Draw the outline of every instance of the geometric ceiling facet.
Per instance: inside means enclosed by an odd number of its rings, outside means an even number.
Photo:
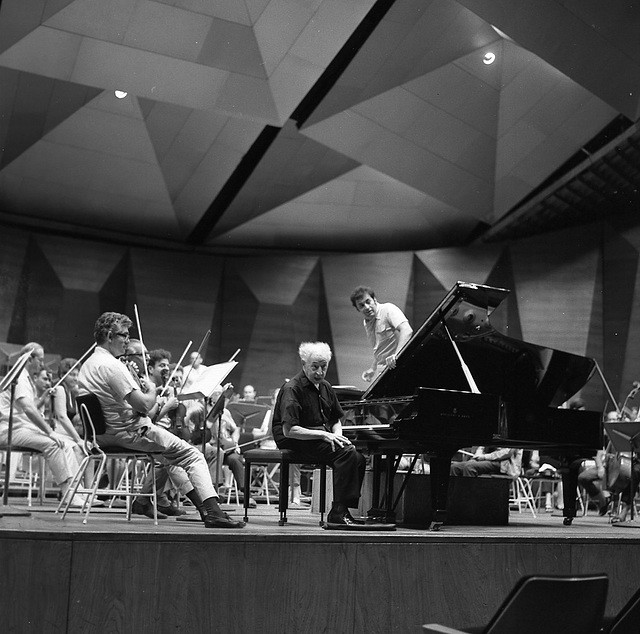
[[[262,304],[274,304],[292,307],[301,292],[318,262],[318,257],[277,258],[261,257],[259,258],[242,258],[234,266],[239,276],[243,279],[258,301]],[[288,284],[274,283],[274,279],[280,279],[284,271]]]
[[[315,249],[343,251],[370,251],[384,248],[407,249],[428,247],[431,241],[442,239],[441,231],[449,231],[453,225],[458,233],[464,228],[466,236],[475,228],[476,221],[406,185],[367,167],[360,167],[242,225],[216,238],[211,244],[240,246],[254,242],[257,234],[263,236],[263,246],[295,248],[304,236],[313,235],[313,240],[305,239]],[[411,236],[403,236],[395,232],[398,224],[405,226],[409,223],[413,229]],[[354,226],[359,227],[357,239],[351,234]]]
[[[0,23],[0,218],[24,229],[41,222],[62,234],[111,238],[142,246],[159,239],[175,248],[358,251],[426,250],[509,240],[627,214],[629,227],[640,224],[640,217],[631,218],[640,185],[640,134],[634,127],[640,113],[640,20],[634,3],[602,3],[580,0],[512,0],[375,0],[291,2],[279,0],[3,0]],[[112,100],[115,89],[129,93],[121,104]]]
[[[444,289],[449,289],[459,281],[482,284],[486,282],[502,253],[502,247],[466,247],[462,249],[433,249],[426,252],[416,252],[416,256],[442,285]]]

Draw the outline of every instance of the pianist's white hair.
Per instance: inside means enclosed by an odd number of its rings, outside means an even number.
[[[298,352],[301,360],[304,364],[311,356],[318,356],[327,361],[330,361],[332,357],[332,352],[330,347],[327,343],[321,342],[304,342],[300,344]]]

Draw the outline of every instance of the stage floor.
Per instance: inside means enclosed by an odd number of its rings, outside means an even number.
[[[475,539],[514,540],[576,540],[580,541],[625,540],[640,541],[640,519],[612,525],[608,517],[599,517],[595,510],[589,510],[586,515],[578,515],[570,526],[564,526],[560,510],[549,513],[541,512],[534,518],[530,511],[511,510],[507,526],[444,526],[438,531],[398,526],[395,531],[347,531],[325,530],[319,526],[320,514],[312,511],[309,504],[290,507],[287,514],[288,524],[279,527],[277,505],[259,503],[256,509],[249,509],[249,521],[243,529],[208,529],[204,527],[193,507],[185,507],[187,521],[170,518],[159,520],[156,527],[151,519],[134,514],[130,522],[126,520],[124,509],[93,508],[86,525],[82,523],[83,515],[76,509],[69,512],[64,520],[56,512],[57,502],[47,499],[42,506],[37,501],[29,508],[24,498],[9,498],[9,504],[0,520],[0,535],[16,537],[20,534],[55,536],[59,539],[98,536],[102,538],[110,534],[113,539],[135,539],[136,535],[181,541],[192,539],[220,540],[228,541],[231,535],[240,541],[268,540],[287,541],[375,542],[380,541],[414,542],[418,540],[431,541],[471,541]],[[222,508],[234,518],[243,518],[244,511],[241,505],[223,504]],[[29,512],[30,516],[12,516],[12,511]],[[0,515],[4,508],[0,504]]]
[[[0,582],[0,595],[12,597],[0,605],[0,616],[8,631],[70,634],[99,632],[180,631],[233,634],[264,633],[396,634],[419,633],[422,622],[441,623],[456,627],[487,621],[519,578],[527,574],[579,574],[606,573],[610,579],[606,613],[614,616],[640,585],[640,565],[636,549],[640,539],[640,523],[613,525],[592,510],[566,527],[560,514],[511,512],[508,526],[444,526],[438,531],[399,527],[394,531],[326,531],[319,526],[319,515],[307,506],[289,508],[287,525],[279,527],[277,506],[260,504],[249,512],[250,521],[244,529],[205,529],[194,509],[187,507],[192,522],[168,518],[154,526],[152,519],[137,515],[127,522],[123,510],[93,509],[86,525],[77,509],[62,520],[52,499],[28,508],[24,498],[11,498],[6,511],[30,511],[28,516],[3,515],[0,519],[0,567],[7,572]],[[244,516],[240,505],[222,506],[233,518]],[[33,611],[33,596],[41,597],[38,611]]]

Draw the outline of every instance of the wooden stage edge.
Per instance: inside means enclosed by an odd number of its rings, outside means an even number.
[[[564,527],[560,515],[511,511],[507,526],[444,526],[439,532],[399,527],[396,531],[353,532],[324,530],[318,526],[319,515],[306,506],[290,509],[288,525],[278,527],[276,506],[260,504],[249,512],[250,523],[241,530],[207,529],[199,522],[167,519],[154,526],[152,520],[137,515],[128,523],[121,510],[94,509],[85,526],[77,510],[62,521],[51,501],[28,508],[22,499],[10,499],[10,509],[31,511],[31,515],[0,517],[1,621],[6,632],[127,632],[174,631],[238,633],[264,632],[357,633],[420,632],[421,623],[437,622],[458,628],[487,621],[518,578],[526,574],[577,574],[606,572],[610,579],[607,615],[614,615],[640,585],[640,522],[617,527],[591,510]],[[243,516],[240,506],[225,506],[233,517]],[[545,618],[544,606],[540,606],[540,622]]]

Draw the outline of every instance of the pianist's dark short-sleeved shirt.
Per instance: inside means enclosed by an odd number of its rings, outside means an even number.
[[[328,382],[323,380],[319,385],[319,390],[308,380],[302,371],[283,385],[278,395],[274,411],[272,427],[274,439],[278,445],[285,439],[283,431],[283,424],[288,423],[312,429],[322,428],[328,431],[345,415],[334,391]]]

